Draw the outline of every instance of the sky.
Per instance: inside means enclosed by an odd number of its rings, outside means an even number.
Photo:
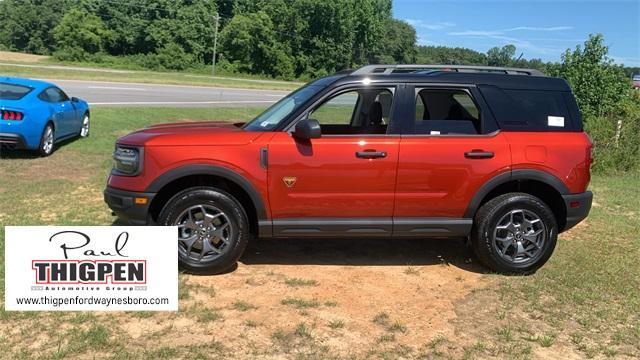
[[[428,45],[470,48],[484,53],[492,47],[512,44],[516,46],[516,57],[522,53],[524,58],[540,58],[545,61],[559,61],[562,52],[584,42],[591,33],[602,33],[609,48],[609,56],[617,63],[629,66],[640,66],[640,0],[594,1],[559,0],[484,1],[464,0],[436,1],[430,0],[393,0],[393,13],[395,18],[404,20],[413,25],[417,31],[418,45]]]

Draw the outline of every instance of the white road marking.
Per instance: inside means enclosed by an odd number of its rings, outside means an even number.
[[[94,89],[102,89],[119,90],[130,91],[128,90],[135,91],[147,91],[147,89],[138,88],[124,87],[101,86],[100,86],[87,86],[87,88]]]
[[[240,104],[263,103],[273,103],[276,101],[270,100],[248,100],[246,101],[240,100],[236,101],[204,101],[182,102],[168,102],[164,101],[152,102],[147,102],[143,101],[139,102],[92,102],[88,105],[168,105],[181,105],[204,104]]]

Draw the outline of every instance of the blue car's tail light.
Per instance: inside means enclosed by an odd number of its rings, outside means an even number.
[[[5,110],[0,110],[1,114],[1,118],[4,120],[12,120],[19,121],[23,119],[23,113],[17,111]]]

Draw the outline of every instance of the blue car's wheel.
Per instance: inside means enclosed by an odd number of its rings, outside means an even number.
[[[82,137],[84,138],[89,136],[90,130],[90,118],[88,113],[83,116],[83,118],[82,127],[80,131],[80,137]]]
[[[55,135],[55,131],[51,123],[46,125],[42,135],[39,147],[39,152],[42,157],[49,156],[53,152]]]

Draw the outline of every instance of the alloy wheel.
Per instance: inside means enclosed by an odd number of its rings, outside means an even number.
[[[233,225],[227,215],[215,206],[206,204],[192,206],[180,213],[173,225],[178,226],[179,236],[179,250],[182,255],[196,261],[201,262],[211,261],[223,255],[228,248],[235,230]]]
[[[42,147],[43,152],[47,154],[48,154],[52,151],[54,140],[53,130],[49,125],[45,130],[44,139]]]
[[[85,137],[88,136],[89,132],[90,125],[88,116],[84,116],[82,125],[81,134],[80,132],[81,137]]]
[[[543,248],[547,239],[547,235],[546,226],[538,215],[531,211],[523,209],[513,209],[500,218],[494,231],[493,238],[493,246],[501,258],[511,263],[518,264],[530,262],[535,262],[543,253]]]

